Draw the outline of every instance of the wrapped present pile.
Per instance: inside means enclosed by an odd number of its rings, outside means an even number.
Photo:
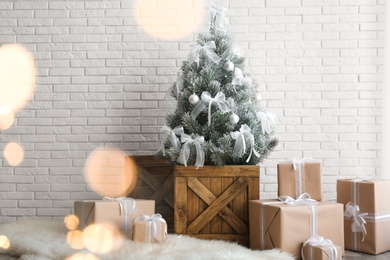
[[[110,198],[106,197],[101,200],[85,201],[75,201],[74,206],[74,212],[79,220],[79,229],[83,229],[90,225],[100,223],[113,225],[125,235],[128,238],[138,242],[156,243],[165,241],[167,234],[167,224],[160,214],[155,214],[155,200],[145,200],[122,197],[116,198]]]

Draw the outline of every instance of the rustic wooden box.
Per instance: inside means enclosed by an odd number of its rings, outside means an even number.
[[[248,208],[249,200],[255,200],[259,199],[259,182],[260,170],[259,166],[226,166],[222,168],[211,166],[206,166],[202,167],[197,170],[194,166],[186,167],[175,164],[174,180],[175,178],[175,203],[174,207],[175,219],[175,233],[188,235],[204,239],[216,239],[234,241],[245,246],[249,246],[249,215]]]
[[[168,228],[168,232],[172,233],[174,229],[174,173],[174,165],[162,159],[157,158],[153,156],[131,156],[131,157],[137,165],[137,182],[134,189],[128,196],[137,199],[149,199],[155,201],[155,212],[160,213],[167,222]]]

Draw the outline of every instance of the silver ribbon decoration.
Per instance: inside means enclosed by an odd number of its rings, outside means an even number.
[[[168,138],[173,148],[178,149],[180,149],[181,145],[179,138],[178,139],[177,135],[181,136],[180,135],[185,132],[184,131],[183,126],[177,126],[173,129],[166,125],[165,125],[160,129],[160,133],[166,134],[166,138]],[[160,145],[160,149],[158,150],[162,150],[164,157],[165,155],[165,144],[164,146],[165,140],[163,140]]]
[[[308,244],[312,246],[322,247],[329,248],[331,253],[331,254],[329,258],[331,260],[337,260],[338,254],[337,250],[335,246],[332,241],[323,237],[321,237],[317,235],[316,235],[308,238],[304,243],[301,250],[301,255],[303,260],[305,260],[305,258],[303,252],[303,248]],[[312,255],[311,256],[312,252],[312,249],[310,249],[310,254],[311,252],[309,259],[314,259]]]
[[[318,201],[311,199],[310,195],[307,193],[303,193],[296,199],[291,198],[293,197],[287,196],[280,196],[279,195],[278,200],[289,205],[314,205],[318,204]]]
[[[305,180],[304,167],[303,167],[306,162],[310,162],[314,160],[311,158],[305,158],[307,157],[299,159],[295,158],[292,159],[292,162],[295,173],[296,189],[296,195],[297,197],[305,191]]]
[[[355,233],[362,232],[363,236],[361,241],[364,241],[367,231],[365,226],[366,222],[364,218],[364,216],[368,216],[368,213],[360,213],[359,210],[359,206],[354,204],[350,202],[348,202],[345,209],[344,216],[345,218],[352,219],[351,231]]]
[[[200,113],[208,106],[208,126],[212,125],[211,124],[211,107],[214,102],[222,112],[225,113],[229,112],[230,110],[225,100],[225,94],[221,92],[218,92],[214,98],[212,98],[210,93],[206,91],[203,91],[201,95],[201,100],[195,107],[191,113],[191,117],[195,120]]]
[[[103,197],[103,201],[114,201],[118,202],[120,209],[120,215],[122,215],[122,229],[126,234],[131,236],[132,234],[132,225],[129,225],[129,221],[130,219],[129,215],[133,214],[138,211],[137,210],[136,202],[133,198],[129,198],[125,197],[120,197],[115,198],[109,197]]]
[[[272,113],[267,113],[259,111],[259,112],[256,113],[257,119],[260,121],[263,135],[266,134],[264,133],[270,134],[273,132],[276,122],[276,115]]]
[[[203,46],[198,44],[192,45],[189,56],[188,60],[190,64],[194,63],[195,62],[197,63],[197,67],[199,67],[199,55],[201,50],[203,50],[210,60],[215,63],[219,63],[220,62],[222,58],[220,57],[215,53],[216,45],[214,41],[208,41],[210,42],[206,42]]]
[[[226,17],[226,9],[219,6],[214,6],[214,5],[211,7],[212,11],[212,20],[214,21],[215,29],[216,30],[224,32],[226,32],[229,24],[228,20]]]
[[[165,225],[165,236],[167,233],[167,224],[160,214],[155,214],[151,216],[147,215],[142,215],[138,217],[134,220],[134,224],[137,222],[147,222],[148,226],[145,230],[145,232],[146,242],[151,243],[152,241],[153,236],[157,241],[162,242],[164,241],[164,237],[162,236],[162,232],[161,228]]]
[[[183,77],[183,73],[180,69],[177,73],[177,77],[175,85],[176,89],[176,96],[178,100],[180,94],[184,87],[183,85],[184,83]]]
[[[252,155],[252,151],[255,155],[255,156],[260,157],[260,153],[255,149],[254,144],[254,137],[252,133],[251,134],[251,129],[245,124],[240,126],[240,131],[230,132],[232,139],[236,140],[234,147],[233,154],[236,157],[240,158],[245,154],[246,148],[245,135],[249,136],[250,140],[251,148],[250,153],[246,161],[248,163]]]
[[[186,166],[187,166],[187,162],[189,158],[190,154],[190,144],[194,143],[196,150],[196,161],[195,163],[196,169],[203,166],[204,164],[205,158],[205,154],[203,149],[202,146],[204,143],[204,138],[203,136],[199,136],[194,139],[190,136],[182,132],[181,137],[181,142],[185,144],[181,148],[180,154],[177,160],[177,162]]]
[[[235,86],[237,85],[239,86],[247,83],[251,83],[252,82],[250,78],[247,78],[243,76],[243,73],[241,69],[236,67],[234,71],[234,76],[231,83],[233,86],[235,92],[237,93]]]

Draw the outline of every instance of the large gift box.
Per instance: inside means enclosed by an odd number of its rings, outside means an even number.
[[[290,162],[282,162],[278,163],[277,167],[278,183],[278,196],[288,196],[296,198],[303,193],[308,193],[312,199],[317,200],[322,200],[323,196],[322,189],[321,163],[307,158],[301,159],[294,159]]]
[[[345,247],[350,250],[374,254],[378,254],[390,250],[390,202],[389,198],[390,192],[390,180],[372,180],[350,179],[339,179],[337,182],[337,202],[344,204],[345,209],[344,224]]]
[[[302,251],[302,258],[306,260],[341,260],[342,258],[342,248],[339,246],[334,245],[333,247],[316,245],[307,244],[303,246]]]
[[[325,237],[342,248],[342,254],[344,254],[343,215],[343,204],[326,201],[319,202],[315,205],[292,205],[276,200],[250,200],[249,205],[250,245],[251,249],[258,249],[262,250],[266,249],[279,248],[283,251],[291,253],[299,259],[301,255],[302,242],[315,235]]]
[[[122,198],[124,199],[119,199],[92,201],[74,201],[74,213],[79,219],[79,228],[82,229],[91,224],[98,223],[108,223],[114,225],[124,232],[127,237],[132,238],[132,227],[134,219],[143,214],[153,215],[155,212],[155,200],[136,200],[129,198]]]
[[[160,214],[156,214],[151,216],[147,215],[142,215],[138,217],[134,220],[133,227],[133,240],[137,242],[141,242],[156,243],[163,242],[166,240],[167,232],[167,224]]]

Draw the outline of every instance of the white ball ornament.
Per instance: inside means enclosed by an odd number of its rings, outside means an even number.
[[[230,114],[229,120],[231,124],[237,124],[239,120],[239,119],[238,115],[234,114],[232,114],[231,116]]]
[[[233,71],[234,67],[234,65],[231,61],[227,61],[226,63],[225,61],[224,68],[226,71]]]
[[[192,94],[191,96],[190,94],[189,100],[190,104],[195,105],[199,102],[199,98],[196,94]]]

